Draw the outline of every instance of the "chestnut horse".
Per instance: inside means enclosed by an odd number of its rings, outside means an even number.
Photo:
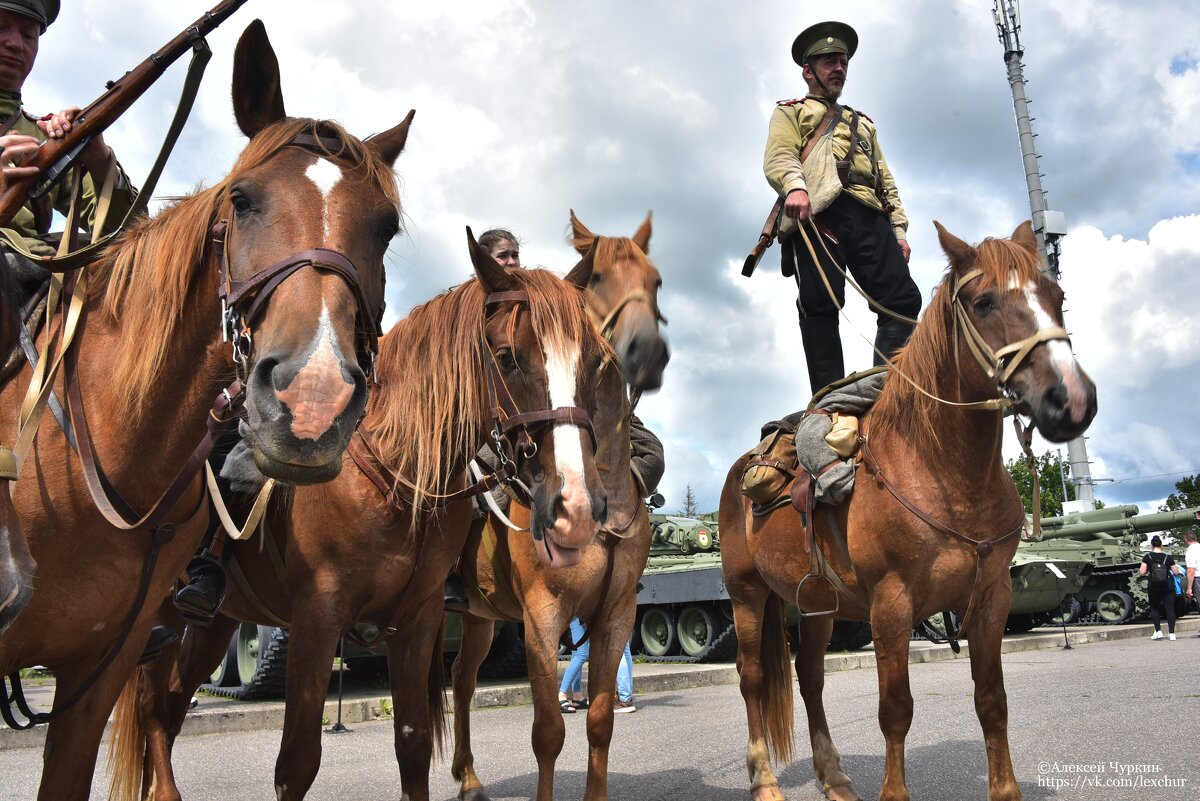
[[[908,676],[909,634],[918,621],[942,609],[963,613],[975,690],[975,705],[987,747],[990,801],[1020,799],[1010,760],[1000,646],[1011,599],[1010,564],[1025,517],[1018,493],[1002,462],[1002,407],[1011,399],[1014,411],[1030,416],[1043,436],[1056,443],[1081,435],[1096,413],[1095,387],[1075,361],[1062,326],[1062,290],[1041,272],[1031,225],[1023,223],[1008,241],[989,239],[973,248],[936,224],[950,269],[896,363],[875,406],[861,419],[859,468],[853,496],[843,505],[814,512],[815,546],[825,557],[824,579],[809,580],[809,549],[800,515],[790,504],[762,517],[751,515],[749,502],[738,490],[746,455],[729,472],[720,504],[723,574],[732,601],[739,648],[737,662],[749,729],[747,760],[754,801],[783,799],[767,752],[786,762],[793,750],[792,691],[783,611],[787,601],[810,613],[840,607],[835,615],[802,616],[795,667],[807,713],[815,773],[829,799],[859,799],[831,739],[822,700],[824,654],[835,619],[870,620],[878,663],[879,718],[887,749],[880,799],[909,799],[904,770],[904,742],[914,711]]]
[[[544,270],[504,270],[470,238],[471,255],[477,278],[417,308],[380,341],[379,385],[351,452],[354,461],[330,484],[295,489],[289,503],[274,505],[271,532],[287,573],[282,587],[269,557],[256,541],[236,542],[234,557],[262,604],[252,603],[234,584],[218,618],[209,630],[190,627],[179,665],[179,683],[158,665],[136,711],[123,699],[118,708],[118,731],[140,714],[148,734],[143,789],[155,784],[155,801],[179,798],[169,764],[170,747],[181,726],[191,695],[221,660],[238,620],[290,625],[284,730],[274,778],[278,799],[302,799],[316,778],[321,754],[321,721],[331,665],[340,637],[357,622],[370,622],[386,632],[395,722],[395,749],[406,799],[427,799],[430,759],[443,731],[442,582],[462,550],[472,514],[469,498],[437,507],[437,497],[460,489],[468,455],[475,454],[493,428],[506,425],[493,416],[498,397],[524,414],[528,439],[519,439],[520,425],[498,447],[515,460],[518,476],[536,499],[544,539],[567,551],[588,542],[604,519],[608,494],[597,473],[589,430],[598,406],[618,404],[620,392],[607,394],[592,379],[613,353],[589,322],[578,292],[593,274],[590,252],[563,280]],[[125,756],[125,786],[134,787],[143,768],[142,749],[135,745]]]
[[[566,734],[558,702],[557,657],[559,639],[574,615],[587,622],[590,642],[588,733],[590,751],[585,799],[607,799],[607,763],[613,723],[613,693],[618,665],[635,623],[637,583],[648,557],[651,532],[641,493],[630,471],[629,406],[622,386],[619,404],[610,405],[596,421],[601,442],[596,459],[608,475],[610,522],[596,540],[573,554],[544,548],[528,532],[509,529],[493,514],[479,537],[473,537],[465,553],[461,570],[469,588],[470,611],[463,615],[463,637],[453,668],[455,750],[451,773],[460,783],[459,798],[483,801],[488,797],[475,771],[470,739],[470,708],[479,668],[490,648],[495,619],[524,622],[527,660],[534,701],[533,746],[539,769],[537,799],[552,800],[554,768]],[[596,263],[587,295],[590,309],[622,355],[621,368],[631,378],[659,387],[667,349],[658,328],[657,291],[662,281],[646,255],[651,231],[649,216],[632,238],[597,238],[571,213],[574,246],[581,251],[596,242]],[[510,519],[523,529],[530,526],[529,508],[513,502]],[[601,380],[620,384],[620,375],[611,368]]]
[[[78,393],[56,390],[68,402],[77,441],[84,450],[84,406],[92,444],[110,481],[132,509],[149,509],[205,434],[212,395],[238,375],[246,386],[246,422],[257,464],[266,474],[299,483],[332,479],[367,400],[367,380],[360,362],[370,362],[383,305],[384,253],[399,224],[398,193],[391,165],[403,147],[411,117],[388,132],[361,143],[332,122],[285,117],[277,62],[260,21],[249,26],[236,47],[233,83],[234,116],[250,142],[227,177],[131,227],[87,272],[92,283],[86,328],[76,341]],[[120,528],[96,510],[81,466],[59,427],[51,419],[41,426],[13,498],[38,568],[32,600],[0,638],[0,673],[38,664],[49,666],[57,677],[54,711],[46,741],[40,800],[79,801],[88,797],[98,745],[112,706],[145,647],[156,610],[200,542],[207,524],[202,478],[189,478],[153,533],[140,524]],[[3,408],[15,408],[29,376],[28,368],[0,392]],[[222,342],[222,316],[234,330],[237,351]],[[13,442],[14,420],[0,420],[0,441]],[[218,301],[217,287],[229,290],[227,305]]]

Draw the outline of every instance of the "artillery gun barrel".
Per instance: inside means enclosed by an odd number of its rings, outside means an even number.
[[[1139,507],[1131,504],[1079,512],[1062,516],[1041,518],[1041,528],[1057,528],[1067,525],[1100,522],[1116,523],[1139,514]]]
[[[1149,532],[1154,532],[1194,523],[1200,520],[1200,506],[1187,509],[1127,517],[1128,518],[1064,524],[1059,526],[1049,525],[1043,520],[1042,539],[1075,538],[1085,538],[1097,535],[1108,535],[1117,537]]]

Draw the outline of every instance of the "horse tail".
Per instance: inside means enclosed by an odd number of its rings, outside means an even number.
[[[787,637],[784,603],[780,597],[771,592],[766,603],[760,633],[760,663],[763,674],[763,691],[760,695],[760,709],[764,722],[768,748],[772,750],[778,763],[786,763],[791,760],[794,744],[793,698],[791,660]]]
[[[444,660],[443,651],[445,632],[445,615],[439,615],[440,620],[428,674],[427,694],[432,723],[431,728],[436,752],[439,759],[443,757],[445,738],[448,733],[447,717],[447,702],[445,690]]]
[[[114,709],[111,736],[108,753],[108,769],[111,776],[109,801],[138,801],[144,777],[145,753],[145,740],[140,711],[140,687],[144,671],[144,667],[137,667],[125,684]]]

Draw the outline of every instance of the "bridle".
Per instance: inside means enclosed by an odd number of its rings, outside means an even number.
[[[359,272],[353,262],[341,252],[326,248],[312,248],[299,251],[261,270],[245,280],[234,279],[227,256],[230,228],[228,219],[221,219],[212,227],[211,234],[220,273],[221,324],[223,339],[232,343],[233,360],[239,377],[245,382],[253,348],[253,327],[263,312],[272,294],[285,280],[306,267],[332,272],[342,278],[352,290],[357,303],[356,324],[356,352],[361,367],[373,379],[378,338],[382,335],[383,299],[373,306],[367,299]],[[283,147],[299,147],[321,155],[338,156],[346,147],[341,138],[300,133]]]
[[[952,304],[955,317],[955,340],[960,327],[963,332],[968,348],[989,379],[993,381],[1002,398],[993,400],[991,408],[1007,408],[1013,405],[1014,394],[1008,384],[1012,376],[1037,345],[1050,341],[1070,341],[1068,332],[1060,326],[1050,326],[1040,329],[1031,335],[995,350],[988,344],[971,320],[960,297],[960,292],[965,285],[984,274],[982,269],[974,269],[955,279],[952,295]],[[958,347],[955,341],[954,352],[957,366]]]
[[[607,315],[602,318],[595,312],[590,304],[586,304],[585,307],[601,335],[603,337],[611,342],[618,318],[628,304],[635,302],[643,302],[649,307],[658,323],[667,324],[667,318],[661,314],[655,297],[644,289],[639,288],[626,293]]]
[[[538,449],[531,433],[552,424],[571,424],[588,432],[594,452],[596,447],[596,436],[589,413],[581,407],[563,407],[530,411],[522,411],[513,398],[504,380],[485,335],[481,331],[482,348],[487,360],[484,371],[487,385],[489,410],[493,423],[490,445],[500,459],[502,469],[510,475],[506,482],[524,496],[522,502],[528,506],[532,493],[517,476],[518,467],[516,459],[528,460],[536,455]],[[485,301],[485,309],[490,310],[493,306],[506,302],[514,302],[510,318],[510,328],[524,304],[530,302],[525,291],[504,291],[489,294]],[[493,315],[485,315],[485,323]]]

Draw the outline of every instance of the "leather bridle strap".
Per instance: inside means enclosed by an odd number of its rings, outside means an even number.
[[[956,632],[950,633],[950,622],[947,621],[947,639],[953,641],[960,639],[970,623],[983,573],[984,563],[996,546],[1010,539],[1023,530],[1025,523],[1024,509],[1020,509],[1020,523],[1005,534],[993,539],[977,540],[947,526],[924,512],[909,499],[886,477],[870,447],[864,424],[864,428],[858,439],[864,465],[873,478],[891,494],[893,498],[924,523],[938,532],[971,546],[974,550],[976,569],[966,612]]]
[[[219,295],[226,316],[238,315],[248,303],[248,308],[240,315],[242,328],[247,331],[254,325],[274,291],[288,278],[301,269],[307,267],[333,272],[343,279],[352,290],[357,303],[361,327],[360,356],[365,352],[370,360],[377,350],[377,338],[382,335],[381,326],[382,309],[371,309],[363,289],[359,271],[349,259],[339,252],[324,248],[306,249],[293,254],[243,280],[233,279],[227,260],[228,220],[221,220],[214,225],[211,233],[220,273]],[[228,335],[233,336],[237,334],[230,318],[222,321]]]
[[[637,289],[631,291],[624,296],[602,320],[589,303],[586,307],[603,338],[609,339],[612,331],[615,327],[618,318],[627,305],[634,302],[642,302],[648,305],[658,322],[667,324],[667,319],[661,313],[653,296],[644,289]],[[586,289],[589,295],[595,295]]]

